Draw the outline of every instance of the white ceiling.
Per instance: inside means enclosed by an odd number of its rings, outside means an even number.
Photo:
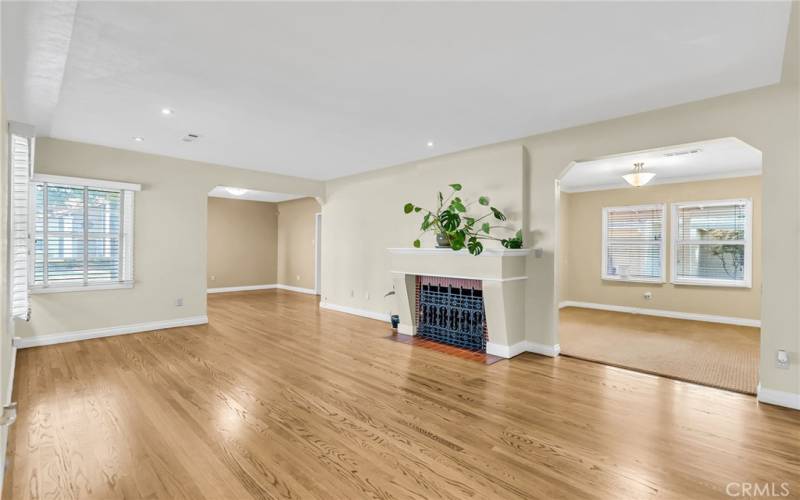
[[[306,196],[281,193],[252,190],[247,190],[243,195],[235,195],[230,193],[226,188],[226,186],[217,186],[208,193],[210,197],[224,198],[275,203],[297,199],[306,197]]]
[[[42,135],[317,179],[328,179],[486,144],[776,83],[780,78],[791,2],[755,2],[613,2],[405,3],[125,2],[3,2],[3,71],[10,119],[35,124]],[[191,144],[179,140],[189,132],[201,138]],[[161,116],[161,107],[174,108],[175,116]]]
[[[572,192],[623,188],[630,187],[621,176],[632,172],[634,162],[644,162],[644,171],[655,173],[655,178],[647,185],[652,185],[755,175],[760,175],[762,171],[762,152],[737,138],[724,138],[716,140],[699,142],[619,155],[600,159],[577,162],[565,173],[560,182],[561,191]]]

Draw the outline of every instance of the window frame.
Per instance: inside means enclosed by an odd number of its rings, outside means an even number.
[[[753,207],[751,198],[738,198],[734,199],[675,202],[671,204],[671,237],[670,282],[675,285],[727,287],[734,288],[752,288],[752,235]],[[719,244],[719,240],[679,240],[679,210],[683,208],[726,206],[744,203],[746,216],[745,225],[745,237],[743,243],[735,243],[744,245],[745,255],[744,259],[743,280],[707,278],[682,278],[677,276],[678,258],[678,250],[680,245],[693,244],[706,245]],[[729,240],[727,244],[731,244]]]
[[[28,254],[31,261],[28,267],[28,288],[29,294],[40,294],[134,288],[133,250],[134,240],[134,204],[135,192],[141,191],[141,185],[132,183],[93,179],[42,174],[33,174],[29,186],[29,250]],[[42,184],[55,184],[76,188],[110,190],[120,191],[120,234],[119,253],[120,279],[116,281],[110,281],[71,283],[61,283],[54,286],[46,284],[38,285],[34,283],[35,269],[35,252],[36,198],[35,194],[36,186]],[[47,231],[45,226],[44,236],[46,237]],[[84,246],[88,243],[84,240]]]
[[[624,206],[604,207],[602,211],[602,236],[601,279],[605,281],[641,283],[662,284],[666,282],[666,233],[667,215],[665,203],[648,204]],[[660,253],[660,264],[659,277],[650,279],[646,278],[630,278],[608,275],[608,214],[615,212],[627,212],[649,210],[661,209]]]

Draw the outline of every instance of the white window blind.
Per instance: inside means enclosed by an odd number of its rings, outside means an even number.
[[[32,170],[33,141],[32,134],[27,135],[17,134],[12,126],[10,136],[11,165],[10,174],[10,243],[9,262],[11,271],[9,276],[10,284],[11,313],[14,317],[29,319],[28,283],[29,235],[28,221],[29,197],[29,182]]]
[[[673,204],[673,229],[672,282],[678,284],[750,287],[751,283],[751,246],[752,204],[750,200],[720,200],[714,201],[679,203]]]
[[[664,234],[665,228],[664,217],[665,209],[664,205],[641,205],[643,206],[611,207],[603,209],[603,234],[602,279],[628,281],[662,282],[664,278]]]
[[[129,286],[133,283],[133,234],[134,190],[115,187],[115,183],[97,180],[95,185],[85,184],[88,180],[39,176],[34,178],[31,191],[34,217],[32,218],[33,252],[34,257],[30,275],[31,289],[36,292]]]

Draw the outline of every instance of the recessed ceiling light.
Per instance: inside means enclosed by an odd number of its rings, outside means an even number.
[[[237,196],[241,196],[245,194],[248,190],[243,188],[231,187],[225,187],[225,190],[232,195]]]
[[[164,115],[168,115],[166,116],[172,115],[174,114],[174,110],[170,108],[162,108],[161,113]]]
[[[137,142],[143,142],[144,140],[144,138],[139,136],[135,136],[134,138],[133,136],[133,140]]]
[[[433,148],[435,144],[434,143],[433,141],[428,141],[426,145],[427,145],[428,148]]]

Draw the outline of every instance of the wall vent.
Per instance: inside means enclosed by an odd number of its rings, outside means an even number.
[[[694,149],[690,150],[686,150],[663,153],[665,157],[672,157],[688,155],[697,154],[703,151],[701,150],[703,149]]]

